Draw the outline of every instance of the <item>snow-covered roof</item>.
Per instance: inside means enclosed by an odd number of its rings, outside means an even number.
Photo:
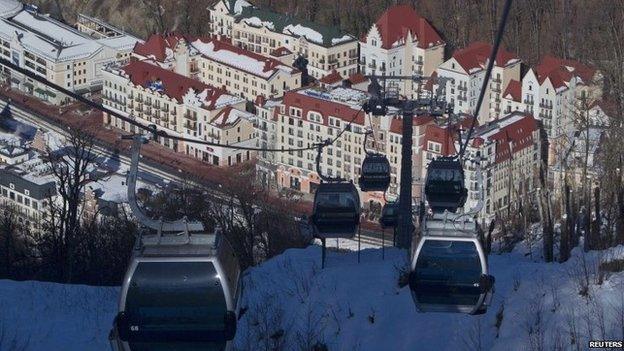
[[[21,2],[13,0],[0,0],[0,17],[2,18],[6,18],[14,15],[20,11],[22,10],[23,6]]]
[[[254,114],[236,109],[230,106],[226,106],[223,110],[218,113],[211,121],[210,123],[218,127],[222,128],[232,126],[238,123],[242,119],[252,121],[256,118]]]
[[[132,61],[127,65],[120,69],[112,67],[105,68],[111,73],[128,78],[133,85],[142,87],[167,96],[180,102],[192,106],[203,107],[209,109],[219,108],[227,105],[241,103],[246,101],[242,98],[230,95],[223,89],[213,87],[202,82],[176,73],[151,64],[140,61]]]
[[[275,59],[263,56],[237,47],[226,42],[213,39],[198,39],[191,44],[196,49],[205,57],[211,60],[224,64],[235,67],[241,70],[260,77],[267,79],[279,71],[290,73],[295,73],[295,69]]]
[[[50,60],[56,62],[85,58],[93,56],[100,51],[105,43],[101,43],[94,39],[85,35],[70,27],[53,19],[47,15],[43,15],[24,10],[10,18],[4,18],[0,20],[0,37],[8,41],[10,41],[16,38],[24,48],[38,55],[45,57]],[[113,42],[108,46],[113,46]]]
[[[242,12],[243,8],[247,7],[252,6],[252,4],[245,0],[223,0],[227,8],[231,14],[237,15],[241,13]]]
[[[113,37],[98,39],[97,42],[105,46],[110,47],[116,50],[129,51],[133,49],[137,43],[141,43],[143,41],[139,39],[130,35],[125,35],[121,36]]]
[[[319,24],[315,22],[300,20],[291,16],[275,12],[262,8],[250,6],[242,8],[242,12],[235,17],[237,22],[243,22],[251,26],[258,27],[264,27],[271,31],[284,34],[298,38],[303,37],[309,42],[328,47],[344,44],[344,43],[356,41],[354,37],[345,32],[341,31],[337,26],[327,26]]]

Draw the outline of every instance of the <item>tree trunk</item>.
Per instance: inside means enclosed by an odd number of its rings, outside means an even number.
[[[565,204],[566,221],[565,225],[562,225],[560,244],[559,262],[563,262],[567,261],[570,257],[571,245],[571,238],[574,232],[574,225],[573,216],[570,204],[570,189],[566,179],[564,192]]]

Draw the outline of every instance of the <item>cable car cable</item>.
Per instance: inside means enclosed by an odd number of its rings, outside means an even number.
[[[504,6],[501,21],[500,21],[497,33],[489,60],[484,79],[476,105],[474,114],[465,142],[460,146],[460,150],[458,154],[460,158],[464,155],[466,149],[471,136],[474,130],[478,116],[490,78],[493,67],[505,29],[512,2],[512,0],[506,0]]]
[[[5,66],[58,91],[79,101],[91,107],[116,117],[132,125],[154,134],[153,128],[144,125],[101,104],[86,98],[81,95],[66,89],[36,74],[9,61],[4,58],[0,57],[0,64]],[[311,146],[306,147],[283,149],[276,149],[240,146],[230,145],[192,139],[168,134],[162,130],[155,131],[156,136],[174,140],[216,147],[221,147],[229,149],[254,151],[275,152],[283,152],[306,151],[317,149],[319,145],[327,147],[327,143],[316,143]],[[360,109],[348,124],[329,144],[329,146],[342,136],[342,135],[357,117],[361,109]]]

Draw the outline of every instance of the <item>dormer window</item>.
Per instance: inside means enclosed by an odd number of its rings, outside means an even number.
[[[377,43],[375,39],[372,39],[371,42],[373,46],[377,46]]]

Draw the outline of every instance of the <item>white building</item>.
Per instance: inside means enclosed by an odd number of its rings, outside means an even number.
[[[302,56],[308,60],[307,70],[311,77],[319,79],[336,70],[345,78],[357,72],[358,51],[358,41],[352,36],[342,31],[337,26],[326,26],[310,21],[301,20],[289,15],[278,13],[268,9],[255,7],[244,1],[221,0],[209,8],[212,33],[230,39],[234,45],[266,56],[285,48],[296,56]]]
[[[93,37],[46,15],[39,13],[35,7],[23,5],[17,1],[5,0],[0,3],[0,56],[58,85],[73,91],[82,93],[98,89],[102,86],[102,68],[109,63],[127,60],[136,42],[141,40],[120,31],[114,31],[105,37]],[[2,67],[5,74],[10,75],[12,85],[43,99],[58,103],[65,99],[46,86],[15,72],[10,72],[7,67]]]
[[[409,5],[396,5],[387,9],[372,26],[360,42],[360,62],[361,72],[366,74],[407,75],[417,75],[430,76],[434,71],[444,60],[444,51],[445,43],[430,23],[422,17]],[[403,81],[397,84],[402,88],[401,92],[410,96],[416,91],[417,84],[407,81]]]
[[[600,72],[593,68],[576,61],[559,59],[547,55],[534,69],[530,69],[522,79],[522,99],[525,111],[534,115],[542,124],[550,142],[549,149],[549,166],[558,163],[568,135],[578,128],[576,120],[579,113],[580,101],[584,100],[589,107],[602,97],[602,76]]]
[[[15,167],[11,166],[0,169],[0,205],[12,208],[18,216],[18,221],[35,230],[40,229],[47,214],[51,201],[55,201],[57,194],[56,183],[53,176],[47,173],[39,160],[34,160],[34,162],[26,167]]]
[[[463,49],[456,51],[451,58],[446,61],[437,68],[437,76],[450,79],[446,82],[446,96],[447,102],[453,104],[455,113],[475,114],[475,110],[492,47],[489,43],[476,42]],[[512,80],[520,81],[520,68],[521,62],[518,57],[502,48],[499,48],[490,79],[478,117],[480,123],[485,123],[491,120],[499,118],[503,112],[503,106],[502,101],[504,89]]]
[[[540,131],[536,120],[530,115],[523,112],[513,112],[508,115],[479,127],[475,132],[474,138],[470,142],[467,151],[467,160],[479,158],[481,167],[484,204],[481,215],[483,219],[489,220],[498,214],[505,216],[508,211],[517,210],[521,203],[526,211],[529,203],[533,198],[536,189],[539,185],[538,180],[540,164],[541,143],[539,135]],[[469,162],[465,162],[466,186],[468,190],[468,200],[465,208],[473,208],[478,202],[478,195],[480,191],[475,166]]]

